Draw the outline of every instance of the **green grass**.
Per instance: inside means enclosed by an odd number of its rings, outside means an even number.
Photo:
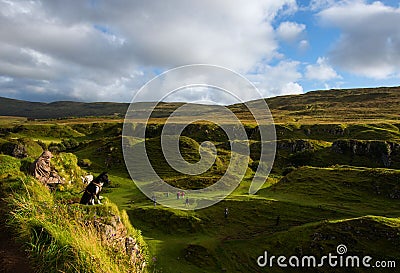
[[[135,226],[142,230],[153,256],[157,257],[157,268],[162,272],[199,272],[199,261],[195,258],[185,257],[186,250],[192,245],[199,245],[207,250],[211,266],[203,266],[201,270],[205,272],[213,272],[225,269],[229,272],[248,272],[256,270],[255,258],[262,254],[265,249],[275,250],[282,254],[296,253],[297,249],[309,243],[314,233],[323,231],[326,235],[340,237],[342,227],[335,224],[339,222],[370,214],[399,217],[400,213],[397,202],[385,196],[397,187],[398,172],[384,170],[344,168],[329,169],[309,168],[305,167],[291,173],[292,182],[279,182],[263,190],[256,196],[250,196],[236,192],[226,200],[212,207],[198,211],[189,211],[183,212],[152,205],[150,200],[143,198],[136,198],[139,194],[115,196],[127,210]],[[370,188],[363,188],[365,181],[360,179],[366,176],[371,176],[369,187],[375,179],[382,187],[382,196],[374,197],[374,191],[370,192]],[[352,234],[354,241],[359,243],[347,246],[368,255],[368,248],[363,248],[364,232],[360,235]],[[396,244],[388,241],[381,246],[389,250],[384,253],[396,253]],[[322,242],[324,249],[334,249],[337,240],[331,238],[330,242]],[[371,227],[359,227],[359,222],[350,222],[356,231],[360,228],[366,231]],[[355,182],[350,189],[344,185],[343,178]],[[229,207],[230,214],[227,220],[223,217],[224,207]],[[380,216],[373,218],[378,220],[385,219],[392,223],[397,218],[386,218]],[[378,225],[378,229],[393,231],[391,226]],[[125,179],[126,184],[121,183],[119,189],[131,186],[129,179]],[[382,257],[386,256],[377,250],[370,253]],[[276,219],[279,214],[281,223],[276,227]],[[312,253],[319,254],[319,250],[315,246]],[[379,241],[375,239],[370,243],[371,247]],[[321,174],[321,181],[316,178],[316,174]],[[398,257],[397,254],[392,254],[386,257]],[[287,243],[294,238],[294,242]],[[178,267],[182,271],[176,271]]]
[[[20,160],[17,159],[13,157],[6,155],[1,155],[0,153],[0,179],[3,178],[15,176],[20,174],[21,163]]]
[[[1,169],[9,174],[18,173],[13,177],[9,176],[1,181],[1,194],[8,197],[5,200],[8,226],[16,233],[17,240],[22,242],[28,252],[36,272],[132,272],[141,272],[142,262],[148,259],[147,246],[143,239],[140,231],[132,227],[125,211],[120,211],[117,206],[105,199],[102,206],[84,206],[77,204],[70,204],[71,198],[77,199],[79,185],[75,185],[75,181],[64,189],[60,188],[55,195],[38,181],[19,172],[20,165],[19,160],[8,156],[1,156]],[[124,240],[126,236],[132,236],[140,246],[141,256],[133,263],[125,253]],[[65,174],[77,172],[76,157],[70,154],[66,154],[58,157],[58,161],[55,165],[65,167]],[[107,237],[105,230],[101,229],[102,225],[114,232],[116,237]]]
[[[233,240],[225,242],[222,247],[218,249],[223,261],[232,260],[232,256],[238,261],[235,263],[230,263],[226,262],[223,266],[228,269],[228,272],[238,272],[242,270],[246,272],[256,272],[260,270],[254,263],[254,258],[263,255],[264,251],[268,251],[269,258],[272,254],[276,256],[283,255],[288,256],[295,255],[299,257],[303,255],[313,255],[320,257],[329,253],[336,254],[336,247],[340,244],[344,244],[347,246],[349,255],[358,255],[361,257],[368,255],[372,257],[376,260],[382,259],[391,260],[397,260],[397,241],[393,240],[396,236],[395,234],[399,231],[398,220],[381,217],[370,217],[366,217],[345,219],[338,221],[323,221],[292,228],[287,231],[277,232],[270,236],[266,236],[262,238],[257,238],[251,242],[251,248],[248,247],[249,242],[244,240]],[[326,266],[315,270],[309,269],[306,271],[317,272],[366,272],[364,268],[356,269],[346,268],[342,269],[338,268],[330,268]],[[299,272],[299,268],[280,268],[276,265],[272,268],[266,268],[261,272]],[[240,248],[245,248],[248,250],[240,255],[235,255]],[[380,272],[393,272],[393,269],[380,269]],[[372,230],[376,231],[373,233],[369,232]],[[397,222],[396,226],[392,225]]]
[[[344,167],[339,167],[331,168],[302,167],[292,172],[271,187],[261,190],[258,194],[263,197],[282,200],[296,200],[297,203],[312,205],[345,213],[353,213],[358,216],[370,214],[392,217],[399,217],[400,209],[395,201],[398,196],[394,194],[400,192],[400,171],[395,170],[379,169]],[[381,210],[383,206],[386,210]]]
[[[57,124],[26,124],[22,125],[18,125],[13,127],[11,133],[11,137],[25,137],[23,136],[41,138],[44,136],[46,137],[43,139],[54,138],[69,138],[83,136],[82,134],[68,126],[65,126]]]
[[[121,218],[129,219],[134,227],[129,233],[144,237],[149,250],[149,257],[157,260],[148,267],[149,272],[285,272],[276,267],[260,269],[255,260],[266,250],[275,255],[326,254],[335,253],[337,244],[345,243],[351,254],[368,255],[381,259],[400,261],[399,236],[400,153],[394,149],[391,153],[391,168],[383,168],[382,155],[385,151],[374,148],[389,143],[399,143],[400,137],[398,111],[398,87],[366,90],[337,90],[312,92],[299,96],[289,96],[267,99],[275,119],[278,139],[283,148],[278,149],[273,169],[266,183],[256,195],[250,196],[247,192],[259,159],[260,144],[256,126],[242,105],[230,106],[244,122],[250,138],[251,148],[249,167],[239,187],[224,201],[206,209],[182,211],[156,205],[139,191],[129,176],[123,162],[121,147],[121,133],[122,125],[120,120],[79,119],[26,122],[22,120],[13,120],[0,126],[3,144],[9,138],[31,137],[36,140],[58,142],[73,137],[80,145],[68,151],[77,156],[62,154],[53,162],[63,175],[75,181],[80,174],[88,172],[96,175],[105,170],[109,172],[111,187],[103,189],[103,195],[119,207]],[[159,143],[159,137],[165,117],[175,108],[176,104],[163,104],[157,110],[154,118],[147,129],[147,146],[151,161],[162,178],[183,188],[198,187],[211,184],[223,174],[231,156],[230,147],[225,135],[213,124],[200,123],[187,126],[181,139],[181,151],[184,158],[191,162],[199,160],[199,143],[211,139],[217,147],[218,157],[214,167],[202,176],[185,176],[173,170],[164,160]],[[87,251],[76,240],[86,233],[69,239],[69,226],[65,234],[57,229],[60,220],[50,218],[44,222],[36,212],[41,200],[23,213],[21,220],[23,226],[45,228],[42,237],[30,234],[25,240],[38,247],[34,251],[52,263],[55,256],[60,255],[67,268],[69,259],[80,266],[91,268],[91,264],[76,250]],[[19,164],[14,158],[5,157],[3,182],[20,194],[21,184],[14,178],[21,175]],[[370,152],[354,154],[350,150],[340,153],[333,151],[331,147],[335,140],[373,147]],[[94,213],[109,216],[102,208],[116,210],[110,203],[103,207],[82,208],[78,212],[78,218],[93,217]],[[66,187],[51,200],[72,200],[77,198],[80,189]],[[290,147],[299,140],[311,145],[304,151],[292,151]],[[62,218],[75,221],[65,203],[60,208]],[[92,163],[90,167],[79,169],[74,167],[79,159],[89,159]],[[108,250],[92,241],[101,258],[107,257]],[[128,139],[133,146],[145,140],[132,137]],[[337,272],[324,266],[314,272]],[[50,127],[55,126],[51,136],[44,136]],[[171,202],[183,202],[176,200],[175,193],[170,193]],[[229,217],[224,219],[224,208],[229,208]],[[22,167],[33,157],[20,161]],[[23,221],[32,218],[37,219],[32,224]],[[115,159],[109,166],[106,162],[109,157]],[[110,271],[115,269],[112,264],[105,264]],[[50,216],[50,207],[44,212]],[[18,204],[24,204],[18,196]],[[365,272],[361,269],[353,272]],[[124,271],[123,265],[118,270]]]
[[[289,122],[304,124],[338,123],[342,122],[351,123],[380,122],[399,123],[399,87],[380,87],[373,88],[338,90],[324,90],[314,91],[299,95],[280,96],[266,99],[276,122],[282,124]],[[38,118],[95,117],[93,118],[104,117],[103,120],[115,118],[120,118],[125,114],[128,107],[127,103],[106,103],[101,102],[93,103],[69,102],[35,103],[4,98],[0,98],[0,115],[33,117]],[[181,105],[180,103],[159,103],[152,116],[160,123],[164,122],[171,112]],[[250,116],[245,104],[235,104],[228,107],[245,122],[254,123],[254,119]],[[220,120],[226,119],[215,106],[204,106],[204,111],[214,111]],[[136,103],[135,110],[146,109],[149,105],[145,103]],[[258,101],[247,102],[257,107],[261,102]]]
[[[18,147],[20,151],[22,147],[24,152],[26,156],[37,158],[42,152],[43,151],[41,146],[35,141],[29,138],[24,138],[14,139],[8,138],[6,139],[2,139],[0,142],[0,152],[5,154],[12,155],[13,155],[13,151]]]

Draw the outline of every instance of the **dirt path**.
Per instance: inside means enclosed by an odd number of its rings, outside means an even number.
[[[5,218],[4,209],[4,204],[0,200],[0,264],[0,273],[33,273],[34,271],[30,265],[27,254],[23,250],[22,246],[13,240],[11,231],[4,225]]]

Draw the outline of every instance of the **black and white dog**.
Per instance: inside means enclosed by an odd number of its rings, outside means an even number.
[[[86,188],[80,201],[80,204],[89,205],[94,205],[95,203],[95,199],[97,199],[97,204],[101,204],[100,199],[100,192],[102,189],[102,187],[108,185],[110,182],[108,178],[107,172],[104,172],[90,182]]]

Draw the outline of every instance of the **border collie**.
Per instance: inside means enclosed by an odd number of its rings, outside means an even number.
[[[79,204],[90,205],[94,205],[95,203],[95,199],[97,199],[97,204],[101,204],[100,199],[100,195],[99,195],[102,189],[103,185],[108,185],[110,182],[108,178],[107,172],[103,172],[97,177],[91,181],[85,189]]]

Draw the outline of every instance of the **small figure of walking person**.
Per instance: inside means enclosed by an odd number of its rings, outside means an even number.
[[[228,212],[229,214],[228,208],[225,208],[224,211],[224,216],[226,220],[228,217]]]
[[[185,206],[188,207],[189,207],[189,198],[187,197],[185,202]]]
[[[156,207],[157,202],[156,201],[156,197],[157,196],[153,195],[153,199],[152,197],[154,203],[154,207]]]
[[[180,192],[178,190],[177,195],[177,200],[181,199],[180,198]]]

